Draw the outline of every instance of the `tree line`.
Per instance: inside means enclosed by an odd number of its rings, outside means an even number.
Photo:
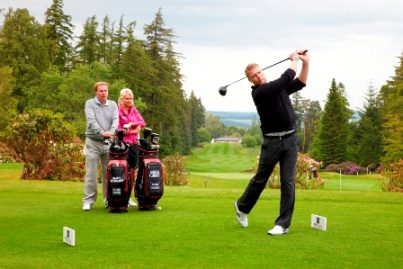
[[[62,114],[64,120],[72,124],[75,128],[77,135],[83,138],[85,127],[84,101],[93,97],[92,86],[96,81],[105,81],[110,84],[109,99],[117,100],[120,89],[127,87],[134,91],[136,105],[145,119],[148,126],[160,134],[161,154],[167,155],[177,152],[183,154],[189,154],[191,147],[198,144],[197,130],[204,124],[205,110],[201,101],[193,92],[187,97],[182,86],[182,76],[179,64],[180,55],[174,48],[176,37],[173,30],[165,26],[161,8],[157,11],[153,21],[143,27],[144,41],[135,36],[136,21],[125,23],[122,16],[118,23],[111,22],[107,15],[99,22],[95,15],[87,18],[84,24],[82,33],[76,37],[70,15],[63,13],[63,0],[53,0],[51,6],[46,10],[43,23],[38,22],[25,8],[2,10],[5,19],[0,27],[0,97],[3,103],[0,109],[2,116],[0,120],[0,130],[4,130],[14,116],[39,108]]]
[[[206,112],[200,99],[192,92],[189,97],[185,95],[179,63],[181,55],[174,50],[175,37],[174,30],[165,26],[161,8],[157,11],[153,21],[143,27],[144,39],[140,39],[135,35],[136,21],[125,23],[122,16],[118,23],[110,21],[107,15],[100,21],[94,16],[87,18],[81,34],[75,37],[70,15],[63,13],[63,0],[53,0],[51,6],[46,10],[43,23],[38,22],[27,9],[3,10],[4,20],[0,28],[0,97],[2,101],[0,123],[0,130],[4,130],[14,116],[37,108],[63,114],[63,120],[72,124],[80,138],[84,135],[85,121],[83,109],[85,100],[93,97],[92,88],[94,82],[102,80],[110,83],[110,99],[117,100],[120,89],[128,87],[134,90],[136,104],[150,127],[161,135],[161,155],[169,155],[174,153],[189,154],[192,146],[215,137],[226,135],[242,137],[245,146],[258,146],[262,139],[258,119],[254,120],[251,128],[247,129],[224,126],[217,117]],[[364,166],[377,166],[382,162],[388,163],[396,162],[403,157],[402,120],[403,55],[401,55],[394,73],[378,92],[371,84],[368,88],[365,106],[358,112],[359,116],[356,120],[345,95],[345,86],[334,79],[331,83],[323,110],[318,101],[304,99],[298,92],[291,97],[297,120],[297,131],[300,151],[328,164],[352,161]]]

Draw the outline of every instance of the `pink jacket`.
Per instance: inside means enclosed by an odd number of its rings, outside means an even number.
[[[128,133],[123,136],[123,141],[135,144],[138,144],[137,138],[138,134],[130,132],[130,130],[134,130],[135,129],[139,126],[144,127],[146,124],[142,117],[138,111],[135,107],[130,107],[129,112],[125,113],[122,107],[119,107],[119,120],[118,129],[122,129],[125,124],[131,123],[133,124],[131,128]]]

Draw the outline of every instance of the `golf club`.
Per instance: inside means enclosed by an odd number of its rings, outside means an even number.
[[[246,76],[242,78],[224,86],[221,86],[219,89],[219,91],[220,95],[225,96],[227,92],[227,87],[228,87],[246,78]],[[268,66],[262,69],[262,71],[277,65],[290,59],[288,58],[286,58],[278,62]],[[308,50],[305,50],[297,54],[302,55],[309,51]]]

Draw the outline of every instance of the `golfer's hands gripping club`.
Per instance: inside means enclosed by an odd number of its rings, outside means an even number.
[[[305,56],[308,51],[309,50],[306,49],[302,50],[298,50],[291,52],[288,58],[289,60],[293,61],[297,61],[301,59],[301,60],[304,58],[307,58],[303,56]]]

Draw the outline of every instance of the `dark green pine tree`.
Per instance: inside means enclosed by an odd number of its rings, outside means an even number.
[[[10,8],[5,16],[4,22],[0,32],[0,66],[8,66],[12,67],[15,80],[15,86],[12,95],[18,99],[18,111],[22,112],[24,109],[25,98],[23,94],[23,88],[37,84],[41,73],[48,68],[50,64],[47,51],[45,30],[29,13],[28,9],[18,9],[14,10]]]
[[[337,86],[335,79],[333,79],[331,84],[322,116],[318,141],[320,154],[319,158],[323,161],[325,166],[332,163],[337,164],[346,161],[349,129],[348,121],[351,113],[348,107],[348,102],[344,95],[344,87],[340,82]]]
[[[97,31],[98,23],[95,16],[93,16],[89,18],[88,17],[84,25],[83,33],[79,37],[78,43],[75,48],[76,53],[76,57],[75,62],[78,63],[90,64],[91,63],[99,60],[99,51],[100,43],[99,45],[100,39]]]
[[[157,118],[161,121],[165,114],[162,106],[167,106],[166,102],[169,95],[169,90],[166,82],[171,78],[163,76],[169,72],[164,72],[164,67],[166,66],[164,63],[164,53],[167,47],[169,40],[173,38],[173,30],[165,27],[161,9],[158,10],[152,23],[144,26],[144,35],[146,36],[145,47],[146,51],[150,57],[152,66],[154,72],[151,83],[152,87],[149,92],[146,93],[145,97],[147,101],[149,109],[149,121],[151,125],[156,124],[157,129],[159,125],[155,123]]]
[[[184,153],[190,152],[191,138],[189,110],[182,87],[181,76],[179,67],[178,54],[174,51],[172,46],[174,37],[173,30],[165,27],[161,9],[158,10],[152,23],[144,26],[144,33],[146,37],[145,46],[146,52],[149,54],[154,72],[151,83],[151,89],[142,96],[148,107],[147,112],[148,123],[161,134],[161,148],[166,151],[162,153],[165,154],[177,152]]]
[[[52,4],[47,10],[45,14],[45,25],[47,40],[49,44],[48,45],[49,58],[52,64],[56,66],[59,70],[63,72],[69,70],[73,64],[71,62],[73,49],[71,43],[72,43],[74,26],[71,22],[71,16],[65,14],[63,10],[63,0],[53,0]]]
[[[99,61],[106,64],[112,65],[113,61],[113,41],[114,29],[113,24],[111,25],[110,21],[108,16],[105,16],[101,26],[102,28],[101,32],[99,34],[100,41],[99,48]]]
[[[191,112],[189,104],[186,99],[184,91],[182,87],[182,76],[180,72],[180,68],[178,58],[179,54],[174,51],[173,45],[173,41],[171,39],[168,43],[165,53],[165,61],[164,61],[166,65],[164,69],[166,76],[170,77],[168,80],[170,90],[175,98],[172,100],[177,100],[175,103],[179,105],[173,107],[175,108],[173,116],[178,115],[179,122],[178,120],[176,127],[175,136],[179,136],[179,143],[175,151],[185,154],[190,154],[191,150],[192,137],[191,120]]]
[[[386,85],[382,86],[380,93],[380,97],[382,102],[381,107],[383,118],[383,144],[384,156],[382,157],[382,161],[387,162],[395,162],[403,158],[403,52],[399,58],[400,63],[395,68],[395,73],[391,80],[387,81]]]
[[[122,56],[126,46],[128,38],[125,27],[124,28],[123,15],[120,19],[118,29],[113,33],[112,44],[113,44],[112,51],[112,69],[114,73],[114,78],[119,79],[120,78],[122,61]],[[134,23],[130,23],[129,26],[133,24],[134,26]]]
[[[363,112],[361,118],[358,123],[358,137],[357,158],[360,165],[365,166],[372,164],[378,165],[380,163],[380,159],[382,155],[382,117],[380,109],[380,103],[375,90],[372,85],[369,85],[366,101]]]
[[[134,30],[135,24],[133,23],[127,27],[127,37],[128,35],[127,47],[123,53],[121,61],[121,66],[120,77],[126,81],[129,87],[134,91],[136,95],[140,96],[144,100],[149,101],[145,97],[147,93],[152,91],[151,83],[153,80],[153,75],[154,71],[152,65],[150,56],[146,52],[142,41],[135,38],[134,34]]]

